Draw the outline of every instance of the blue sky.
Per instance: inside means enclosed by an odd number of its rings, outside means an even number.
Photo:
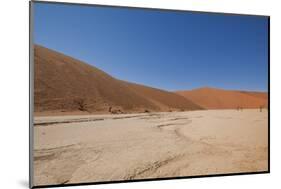
[[[268,21],[266,17],[213,14],[169,11],[134,9],[101,7],[39,3],[35,3],[34,12],[34,42],[41,45],[55,50],[83,61],[96,67],[119,79],[146,85],[171,91],[178,90],[185,90],[207,86],[227,89],[267,91],[268,65],[268,56],[267,25]]]

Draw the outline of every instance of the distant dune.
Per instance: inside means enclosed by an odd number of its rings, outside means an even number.
[[[185,97],[187,99],[197,104],[206,109],[233,109],[238,107],[247,108],[258,108],[262,106],[267,108],[268,103],[267,98],[268,100],[268,95],[267,93],[259,92],[237,91],[231,90],[225,90],[213,88],[205,87],[206,88],[201,88],[193,90],[187,91],[177,91],[176,93],[181,95]]]
[[[99,112],[103,113],[108,112],[116,113],[133,112],[158,111],[189,110],[202,109],[200,106],[181,96],[175,93],[153,88],[127,82],[116,79],[99,69],[78,60],[38,45],[35,45],[34,51],[35,55],[34,96],[35,112],[81,112],[90,113]]]
[[[267,101],[268,97],[268,93],[264,92],[255,92],[243,91],[239,91],[242,93],[250,95],[256,97],[263,99],[266,99]]]

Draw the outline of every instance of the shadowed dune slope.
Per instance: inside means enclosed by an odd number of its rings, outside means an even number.
[[[169,92],[162,90],[137,84],[131,83],[127,83],[130,89],[134,91],[138,94],[152,102],[158,106],[165,110],[190,110],[203,109],[203,108],[191,101],[187,99],[183,98],[179,95],[172,92]]]
[[[193,90],[187,91],[177,91],[176,93],[181,95],[204,108],[209,109],[233,109],[238,107],[247,108],[258,108],[262,106],[266,108],[268,103],[267,100],[267,93],[259,92],[238,91],[230,90],[225,90],[213,88],[205,87],[206,88],[201,88]]]
[[[76,111],[91,112],[108,112],[111,106],[112,111],[116,110],[124,112],[142,112],[146,110],[151,111],[167,111],[175,109],[180,110],[180,109],[189,110],[200,109],[202,108],[189,100],[177,94],[170,92],[127,82],[116,79],[99,69],[75,59],[38,45],[35,45],[34,52],[35,61],[34,70],[34,106],[35,112],[57,111],[62,112],[72,112]]]

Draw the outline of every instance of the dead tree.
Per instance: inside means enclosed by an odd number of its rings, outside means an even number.
[[[144,113],[149,113],[150,111],[146,109],[145,108]]]
[[[262,107],[260,105],[259,109],[261,113],[262,111]]]
[[[86,105],[87,107],[87,105],[84,99],[80,98],[78,99],[77,99],[74,101],[76,105],[77,105],[79,110],[82,111],[87,111]]]

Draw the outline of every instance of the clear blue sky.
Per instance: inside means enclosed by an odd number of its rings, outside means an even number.
[[[227,15],[199,13],[150,10],[69,5],[40,3],[35,3],[34,30],[34,42],[81,60],[98,68],[119,79],[168,90],[184,90],[207,86],[228,89],[267,91],[268,65],[267,17]]]

